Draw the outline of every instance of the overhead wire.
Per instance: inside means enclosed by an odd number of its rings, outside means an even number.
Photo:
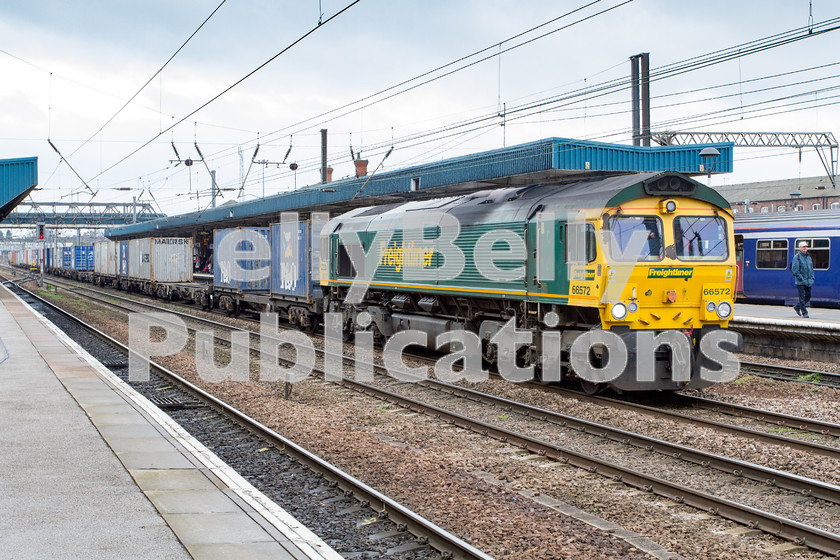
[[[778,47],[821,34],[837,30],[840,17],[818,23],[816,32],[808,33],[808,28],[798,28],[693,57],[658,68],[651,72],[651,81],[656,81],[715,65],[731,60],[736,56],[745,56]],[[584,99],[591,99],[611,94],[620,91],[630,83],[628,79],[621,78],[609,81],[596,86],[570,92],[557,96],[540,100],[507,110],[507,117],[515,120],[522,117],[510,117],[512,114],[535,110],[544,107],[561,103],[565,101],[570,104],[579,103]],[[461,129],[461,133],[470,133],[476,130],[475,126],[480,123],[495,123],[497,116],[495,111],[489,112],[476,118],[452,124],[430,131],[423,132],[396,140],[395,144],[414,142],[420,138],[428,136],[440,136],[454,130]],[[369,147],[368,149],[385,149],[387,141]]]
[[[203,21],[178,48],[148,80],[107,120],[104,124],[68,156],[71,157],[86,145],[118,116],[146,87],[155,79],[184,48],[216,13],[225,4],[227,0],[222,0],[219,4]]]
[[[745,56],[794,42],[808,37],[833,31],[837,29],[836,23],[840,17],[817,24],[816,29],[806,36],[798,35],[802,28],[792,30],[739,45],[704,54],[661,67],[652,72],[651,81],[664,79],[724,62],[740,56]],[[601,84],[600,91],[592,86],[584,88],[584,92],[569,92],[561,96],[541,100],[537,103],[524,104],[516,110],[520,112],[535,111],[548,105],[556,105],[565,101],[579,103],[584,99],[591,99],[594,94],[608,95],[627,85],[628,81],[615,79]],[[459,129],[461,134],[468,134],[478,130],[477,125],[492,118],[489,112],[485,116],[414,135],[395,141],[396,144],[411,142],[417,144],[428,143],[416,141],[426,136],[436,136],[435,141],[440,141],[440,135]],[[362,99],[369,99],[374,96],[369,96]],[[345,109],[353,104],[346,104]],[[367,149],[384,149],[375,147]],[[509,116],[512,110],[507,110]],[[732,52],[736,49],[741,52]],[[449,134],[445,138],[453,136]]]
[[[149,145],[161,136],[211,104],[285,53],[314,33],[335,19],[360,2],[362,0],[353,0],[352,2],[325,20],[319,22],[316,26],[312,28],[257,67],[210,99],[147,141],[124,157],[108,167],[95,176],[94,179],[109,171],[127,160]]]
[[[266,138],[277,135],[300,126],[308,122],[325,123],[369,107],[456,73],[548,36],[599,16],[630,3],[635,0],[628,0],[577,20],[543,34],[466,64],[403,89],[381,98],[365,103],[365,102],[390,91],[436,73],[442,70],[509,42],[593,5],[602,0],[597,0],[568,12],[492,45],[459,58],[446,64],[379,91],[373,94],[287,126],[266,134]],[[324,117],[353,106],[363,102],[361,106],[325,120]],[[292,132],[296,135],[308,128]]]
[[[391,95],[325,120],[322,118],[372,99],[383,94],[431,75],[517,39],[578,12],[603,0],[594,0],[590,2],[509,37],[503,40],[424,72],[374,93],[284,127],[264,135],[263,141],[273,136],[285,136],[285,132],[310,122],[321,123],[326,123],[363,109],[390,98],[470,67],[499,55],[597,16],[633,1],[629,0],[597,13],[554,30],[547,32],[540,36],[468,64]],[[301,134],[311,126],[290,133],[294,135]],[[224,155],[227,149],[210,155],[212,157]]]

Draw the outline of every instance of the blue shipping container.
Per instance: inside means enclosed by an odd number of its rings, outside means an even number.
[[[129,241],[120,241],[118,247],[118,275],[121,277],[127,277],[129,269]]]
[[[271,230],[272,253],[271,258],[271,292],[276,295],[283,296],[318,297],[322,295],[320,284],[317,278],[313,278],[311,260],[314,255],[317,261],[320,245],[316,247],[311,245],[311,228],[308,222],[273,223]]]
[[[270,263],[271,257],[270,228],[231,228],[214,230],[214,287],[229,291],[268,294],[270,290]]]
[[[53,249],[51,248],[45,248],[44,264],[45,268],[51,268],[53,265]]]
[[[94,249],[92,245],[90,246],[73,246],[74,254],[74,269],[78,271],[90,271],[94,269],[95,259]]]
[[[69,270],[72,269],[73,261],[72,255],[73,255],[73,247],[63,247],[62,250],[61,268]]]

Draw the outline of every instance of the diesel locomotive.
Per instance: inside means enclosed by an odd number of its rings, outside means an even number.
[[[608,385],[620,390],[674,390],[710,385],[699,375],[701,340],[714,331],[726,328],[732,315],[735,294],[736,268],[733,240],[733,214],[728,203],[715,191],[681,174],[661,173],[618,176],[560,184],[544,184],[482,191],[462,196],[356,209],[332,219],[322,231],[329,257],[321,276],[328,309],[343,314],[346,331],[370,327],[382,341],[405,329],[425,331],[430,348],[441,333],[464,330],[478,335],[484,360],[493,363],[500,359],[493,337],[512,321],[518,330],[532,332],[531,341],[516,348],[516,363],[543,371],[545,353],[543,332],[562,332],[560,362],[563,377],[577,377],[570,355],[575,339],[590,331],[608,331],[624,341],[630,357],[620,375],[603,384],[580,378],[585,390],[596,391]],[[654,371],[637,372],[636,347],[641,332],[663,335],[654,341],[681,341],[686,344],[659,345],[647,366]],[[609,345],[594,345],[589,351],[590,364],[596,369],[609,362]],[[362,300],[348,304],[351,287],[361,276],[368,285]],[[674,345],[689,349],[690,356],[676,356]],[[353,257],[353,240],[359,244]]]

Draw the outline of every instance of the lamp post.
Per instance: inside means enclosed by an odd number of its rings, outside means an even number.
[[[710,184],[711,178],[711,174],[714,167],[714,158],[717,158],[720,154],[719,150],[713,147],[706,147],[701,150],[699,154],[703,161],[705,167],[707,171],[707,179]]]

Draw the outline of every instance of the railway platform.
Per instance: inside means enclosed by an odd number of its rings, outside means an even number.
[[[780,321],[779,325],[801,326],[826,325],[829,329],[832,325],[840,330],[840,309],[822,308],[817,307],[809,308],[809,319],[798,316],[791,306],[775,305],[760,305],[735,303],[735,317],[738,322],[744,319],[766,320],[770,318],[769,324]]]
[[[62,332],[0,284],[0,422],[4,449],[0,455],[0,545],[4,558],[179,558],[337,559],[341,557],[314,534],[262,494],[162,412],[120,380]]]
[[[735,303],[734,316],[729,325],[731,329],[740,332],[744,339],[744,351],[748,353],[780,358],[840,362],[840,310],[827,308],[809,308],[809,319],[798,316],[791,306],[773,305],[759,305]]]

